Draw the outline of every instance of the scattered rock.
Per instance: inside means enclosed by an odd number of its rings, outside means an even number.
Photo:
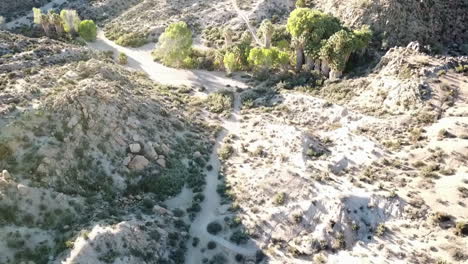
[[[150,163],[145,157],[140,155],[136,155],[127,166],[131,169],[137,170],[141,170],[147,167]]]
[[[141,145],[138,143],[134,143],[129,145],[130,152],[136,154],[140,153],[141,149]]]

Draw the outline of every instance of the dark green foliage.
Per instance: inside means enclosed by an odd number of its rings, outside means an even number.
[[[0,204],[0,224],[8,224],[15,223],[17,219],[17,214],[18,210],[17,206],[4,205]]]
[[[144,45],[148,42],[147,38],[144,34],[140,33],[133,32],[131,33],[127,33],[119,37],[115,42],[117,44],[121,46],[128,47],[140,47]]]
[[[207,248],[210,250],[215,249],[217,246],[216,242],[212,241],[209,241],[207,245]]]
[[[236,230],[230,237],[230,241],[231,241],[237,244],[243,244],[247,242],[249,238],[248,234],[244,233],[246,232],[240,230]]]
[[[222,225],[217,222],[212,222],[207,225],[207,229],[208,233],[215,235],[218,234],[221,230],[222,232]]]
[[[97,27],[93,20],[83,20],[79,25],[78,30],[80,37],[81,37],[87,41],[95,41],[97,34]]]

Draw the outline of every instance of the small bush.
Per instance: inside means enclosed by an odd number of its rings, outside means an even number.
[[[146,35],[136,32],[130,32],[132,33],[127,33],[120,36],[115,42],[117,44],[121,46],[128,47],[140,47],[144,45],[148,42],[147,39]]]
[[[207,245],[207,248],[210,250],[214,249],[218,246],[217,245],[214,241],[209,241]]]
[[[230,158],[234,152],[234,148],[230,145],[228,144],[226,144],[222,146],[219,151],[219,156],[222,160],[226,160]]]
[[[387,230],[387,229],[383,223],[382,223],[378,224],[378,225],[375,231],[375,235],[380,236],[378,237],[382,237],[385,233]]]
[[[238,230],[237,229],[230,237],[230,241],[231,241],[237,244],[244,244],[248,242],[249,237],[245,232]]]
[[[97,27],[93,20],[83,20],[79,25],[78,30],[80,37],[82,37],[84,40],[89,41],[91,42],[96,40],[97,32]]]
[[[284,192],[280,192],[282,193],[277,194],[274,199],[273,203],[276,205],[283,205],[285,203],[286,195]]]
[[[126,54],[121,52],[122,53],[119,53],[118,59],[118,63],[122,65],[126,65],[128,62],[128,58]]]
[[[222,226],[217,222],[212,222],[207,225],[207,229],[208,233],[215,235],[219,233],[221,230],[222,232]]]
[[[457,224],[456,222],[455,233],[456,235],[463,236],[468,236],[468,223],[466,222],[458,222]]]
[[[210,112],[217,113],[228,112],[232,109],[233,101],[234,97],[232,92],[228,91],[221,91],[214,93],[210,94],[206,100],[207,107]]]

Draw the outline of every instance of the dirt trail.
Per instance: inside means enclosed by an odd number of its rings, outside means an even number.
[[[232,0],[232,3],[234,8],[238,14],[241,19],[245,22],[251,34],[255,41],[258,45],[262,46],[263,44],[258,37],[256,33],[256,31],[251,25],[249,19],[239,7],[237,3],[237,0]]]
[[[150,78],[160,83],[168,85],[174,85],[203,86],[210,92],[228,85],[235,87],[245,87],[245,84],[239,81],[228,78],[226,78],[222,72],[213,72],[201,70],[186,70],[167,67],[154,61],[151,53],[154,48],[154,43],[150,43],[138,48],[129,48],[120,46],[105,37],[103,31],[99,31],[98,36],[96,41],[87,45],[94,49],[105,51],[113,50],[115,55],[121,52],[125,53],[128,57],[128,67],[146,72]]]
[[[219,135],[209,161],[213,168],[211,171],[206,171],[206,186],[204,192],[205,198],[201,205],[201,211],[190,227],[190,236],[200,238],[200,244],[197,248],[189,245],[186,259],[186,263],[195,264],[201,263],[203,258],[200,248],[204,246],[210,241],[215,241],[220,248],[227,249],[228,251],[245,255],[254,255],[258,249],[251,243],[246,246],[239,246],[219,236],[212,235],[207,232],[206,227],[209,223],[217,219],[221,216],[220,207],[221,209],[220,197],[216,190],[218,183],[218,176],[221,164],[218,155],[218,150],[225,136],[232,133],[237,134],[240,128],[238,121],[241,105],[239,96],[236,92],[233,107],[233,113],[229,119],[223,120],[222,125],[224,128],[223,132]],[[214,92],[227,86],[245,88],[245,84],[239,81],[225,77],[223,72],[212,72],[200,70],[186,70],[170,68],[153,61],[151,54],[154,44],[148,44],[139,48],[128,48],[122,47],[107,39],[102,31],[99,31],[97,40],[93,43],[88,44],[89,47],[99,50],[112,50],[116,56],[119,52],[125,53],[128,57],[128,67],[137,70],[141,70],[147,73],[149,77],[158,82],[169,85],[192,85],[204,86],[208,92]],[[189,196],[180,194],[179,200],[185,197],[192,198]],[[178,201],[184,203],[186,203],[190,201]]]

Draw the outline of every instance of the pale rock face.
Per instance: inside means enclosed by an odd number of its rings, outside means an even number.
[[[161,167],[166,168],[166,162],[164,158],[159,158],[157,161],[157,162]]]
[[[152,143],[150,142],[149,142],[144,146],[145,156],[149,159],[156,159],[158,158],[158,154],[154,148]]]
[[[79,118],[77,116],[73,116],[69,121],[67,125],[69,127],[67,128],[72,128],[79,122]]]
[[[202,156],[201,153],[197,151],[197,152],[194,153],[194,158],[200,158]]]
[[[137,170],[141,170],[147,167],[149,164],[150,163],[145,157],[140,155],[136,155],[128,165],[129,168],[132,169]]]
[[[129,145],[130,151],[132,153],[137,154],[135,153],[140,153],[141,149],[141,145],[138,143],[134,143]]]

